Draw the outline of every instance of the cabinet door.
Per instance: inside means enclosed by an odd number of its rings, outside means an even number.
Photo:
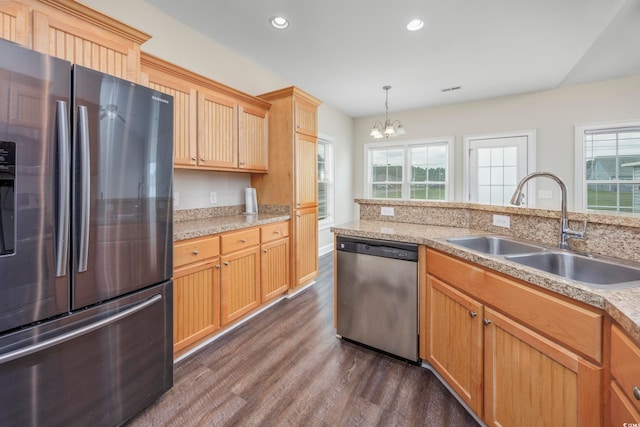
[[[633,404],[629,401],[620,387],[615,381],[612,381],[610,385],[610,391],[611,395],[609,413],[609,423],[606,425],[617,426],[622,426],[640,423],[640,413],[635,409]]]
[[[485,384],[484,409],[484,419],[488,425],[513,426],[543,425],[548,426],[577,426],[602,424],[602,369],[590,364],[568,350],[528,329],[511,319],[485,307],[485,320],[490,323],[484,329],[485,360],[484,373]]]
[[[205,263],[199,264],[186,269],[176,270],[174,280],[174,352],[179,351],[214,332],[220,327],[220,266],[218,257]]]
[[[262,245],[261,262],[261,299],[262,303],[266,302],[286,292],[289,288],[290,279],[289,262],[289,239],[285,238]]]
[[[28,6],[12,1],[4,1],[0,3],[0,37],[22,45],[24,47],[29,47],[29,10]]]
[[[428,274],[427,279],[427,360],[442,376],[457,393],[478,415],[482,416],[482,345],[482,328],[483,308],[481,304],[432,276]]]
[[[295,141],[295,208],[300,209],[315,206],[317,206],[317,141],[315,137],[311,137],[299,134],[295,134]]]
[[[150,37],[133,29],[123,30],[127,27],[115,21],[111,24],[106,22],[111,20],[103,15],[96,18],[89,15],[85,16],[80,12],[71,15],[65,11],[51,10],[44,12],[36,10],[33,14],[33,49],[104,73],[134,82],[138,82],[140,78],[140,44]],[[71,7],[78,8],[83,7],[69,3]]]
[[[295,131],[309,136],[316,137],[318,132],[317,127],[317,107],[311,103],[305,102],[300,99],[294,99],[295,117]]]
[[[197,143],[196,138],[197,126],[196,122],[197,114],[197,91],[179,79],[168,76],[164,76],[157,72],[148,71],[149,77],[149,87],[156,90],[173,96],[174,100],[174,167],[188,166],[192,167],[197,165]]]
[[[239,107],[239,127],[238,134],[239,168],[244,170],[253,171],[266,172],[268,168],[268,122],[266,110],[245,106]]]
[[[221,292],[222,306],[221,310],[222,314],[222,325],[225,325],[247,313],[260,304],[260,293],[259,289],[260,281],[260,247],[254,247],[227,255],[222,257]]]
[[[318,223],[317,207],[308,209],[296,211],[294,220],[295,224],[294,248],[295,254],[295,276],[293,286],[298,286],[303,285],[311,281],[317,276],[318,266],[318,246],[317,239],[318,231],[317,227]]]
[[[238,167],[237,122],[237,104],[231,100],[212,93],[198,92],[198,166],[223,169],[234,169]]]

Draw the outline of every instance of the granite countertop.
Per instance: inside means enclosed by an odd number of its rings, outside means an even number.
[[[594,289],[580,283],[567,280],[555,275],[508,261],[500,257],[473,251],[451,243],[446,242],[445,238],[475,235],[495,235],[497,234],[461,227],[426,225],[368,220],[361,220],[335,226],[330,229],[336,234],[421,244],[441,251],[513,277],[555,292],[604,310],[632,337],[640,343],[640,288],[609,290]]]
[[[180,221],[174,222],[173,227],[174,241],[178,241],[231,231],[251,227],[288,220],[290,219],[290,215],[286,214],[279,214],[259,213],[257,214],[238,214],[212,217]]]

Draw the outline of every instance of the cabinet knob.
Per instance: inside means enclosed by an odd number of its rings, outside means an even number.
[[[240,161],[240,165],[242,166],[246,164],[245,163],[244,161]]]
[[[277,230],[273,232],[275,233],[273,234],[280,235],[280,231],[278,230]]]
[[[197,256],[199,253],[200,252],[196,249],[194,250],[193,251],[193,255]]]
[[[265,253],[269,252],[265,249],[263,251],[263,253],[267,254]]]
[[[487,326],[492,323],[492,321],[488,319],[483,319],[483,323],[486,327]]]
[[[217,269],[220,269],[221,268],[220,264],[218,264],[214,267]]]
[[[240,239],[240,242],[244,244],[245,242],[246,244],[246,239]]]
[[[226,266],[230,265],[229,264],[228,260],[227,262],[226,260],[223,264]]]
[[[203,157],[201,157],[201,161],[205,161],[206,159]]]
[[[633,389],[633,396],[634,396],[636,400],[640,400],[640,388],[638,386],[634,386]]]
[[[192,156],[191,159],[192,161],[196,161],[198,159],[194,156]]]
[[[471,318],[475,318],[477,315],[477,313],[473,311],[469,311],[469,315]]]

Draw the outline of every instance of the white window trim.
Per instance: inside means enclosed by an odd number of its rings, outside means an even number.
[[[447,145],[447,174],[446,181],[447,183],[445,197],[445,201],[451,201],[453,196],[454,188],[454,159],[455,155],[454,150],[454,136],[416,139],[397,141],[391,141],[385,140],[365,143],[363,148],[364,172],[364,193],[366,198],[372,198],[370,186],[369,149],[379,147],[395,147],[402,146],[406,148],[417,145],[437,144],[438,143]],[[409,160],[409,156],[405,156],[403,167],[403,198],[400,200],[410,200],[408,197],[408,189],[406,184],[408,180],[407,174],[410,168],[408,164]]]
[[[524,175],[534,172],[536,169],[536,129],[526,129],[528,130],[510,131],[495,133],[468,135],[463,136],[464,162],[464,171],[463,200],[470,203],[470,190],[471,186],[470,179],[470,151],[471,141],[475,140],[518,137],[527,136],[527,170]],[[528,190],[526,194],[535,195],[536,193],[534,180],[527,182]],[[538,198],[529,196],[527,207],[535,207],[535,200]]]
[[[585,177],[586,173],[585,165],[584,142],[584,132],[587,131],[615,128],[634,127],[640,126],[640,119],[635,120],[615,121],[578,124],[574,125],[575,175],[575,186],[574,191],[575,195],[574,206],[574,210],[579,211],[586,211]]]
[[[322,140],[331,145],[331,157],[329,167],[330,181],[327,203],[328,201],[328,218],[318,222],[318,230],[320,231],[332,227],[335,223],[335,141],[335,137],[319,132],[318,135],[318,141]]]

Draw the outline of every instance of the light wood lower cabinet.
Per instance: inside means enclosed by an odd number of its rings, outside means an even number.
[[[251,248],[245,249],[222,257],[222,285],[221,289],[222,301],[222,326],[226,325],[232,321],[242,316],[260,305],[260,248],[257,246]]]
[[[592,332],[587,331],[583,337],[581,326],[573,336],[567,336],[566,343],[557,337],[564,337],[566,324],[590,323],[598,334],[602,332],[602,315],[553,296],[540,293],[520,283],[506,279],[480,267],[429,249],[426,264],[427,278],[426,313],[422,314],[421,330],[427,333],[427,359],[476,414],[489,425],[500,426],[554,425],[571,426],[585,425],[598,426],[603,422],[602,399],[603,368],[598,364],[601,353],[601,335],[594,341]],[[545,325],[547,314],[563,324],[550,327],[548,331],[532,329],[531,325]],[[577,348],[592,357],[593,363],[571,349]],[[559,319],[557,310],[563,315]]]
[[[220,328],[220,277],[219,236],[180,241],[174,245],[174,353],[178,352],[213,333]]]
[[[611,426],[621,426],[626,424],[640,423],[640,349],[617,325],[611,325],[611,381],[609,385],[610,405],[608,415]]]
[[[465,402],[478,414],[482,414],[482,369],[483,353],[482,330],[483,306],[472,298],[460,292],[434,277],[429,275],[427,279],[428,323],[427,334],[427,359],[430,363]]]
[[[318,218],[317,207],[315,207],[296,211],[294,220],[295,226],[295,235],[296,235],[294,252],[295,258],[295,282],[292,286],[297,287],[308,283],[317,276],[318,268],[318,245],[317,241],[318,227]]]

